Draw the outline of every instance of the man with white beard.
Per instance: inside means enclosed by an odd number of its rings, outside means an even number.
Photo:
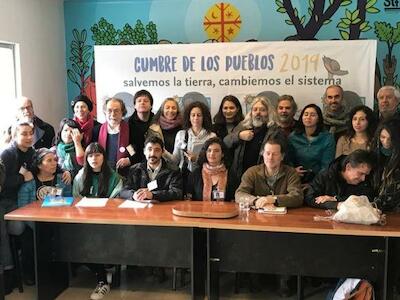
[[[224,138],[224,142],[229,149],[234,149],[234,158],[231,168],[233,176],[231,176],[229,183],[234,191],[239,186],[242,174],[250,167],[259,164],[262,160],[262,146],[265,142],[268,133],[272,130],[277,130],[275,111],[269,100],[265,96],[254,97],[250,112],[246,115],[245,119],[238,124],[233,130],[233,131]]]
[[[277,115],[278,121],[278,125],[284,133],[287,138],[295,127],[298,122],[293,118],[297,111],[297,105],[294,99],[291,95],[283,95],[278,98],[276,108]]]

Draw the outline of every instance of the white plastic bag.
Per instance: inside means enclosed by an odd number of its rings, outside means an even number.
[[[338,211],[333,215],[333,220],[340,222],[349,223],[369,225],[383,222],[384,217],[382,214],[382,212],[371,204],[366,196],[356,196],[352,195],[341,204]]]

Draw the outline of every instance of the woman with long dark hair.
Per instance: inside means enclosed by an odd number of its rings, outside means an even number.
[[[400,124],[400,120],[396,119],[389,119],[389,120],[382,122],[377,129],[372,146],[372,150],[377,156],[377,162],[376,167],[373,172],[373,184],[375,191],[376,197],[375,201],[380,209],[384,211],[391,211],[400,212],[400,206],[400,135],[399,130]]]
[[[184,129],[179,131],[176,136],[173,154],[167,159],[177,164],[183,172],[187,171],[192,171],[196,165],[198,155],[205,141],[212,137],[217,136],[211,130],[212,128],[211,117],[209,108],[203,102],[194,102],[185,107],[183,127]]]
[[[122,181],[117,172],[110,168],[107,162],[107,157],[104,149],[99,143],[90,143],[85,150],[84,165],[75,178],[73,186],[73,197],[90,197],[113,198],[117,196],[122,188]],[[110,290],[110,284],[107,279],[107,273],[103,264],[85,264],[96,274],[97,280],[97,285],[90,297],[90,299],[102,299]]]
[[[122,187],[122,181],[119,175],[112,169],[111,169],[107,163],[105,150],[99,143],[92,143],[85,149],[84,165],[75,178],[73,186],[73,197],[103,197],[112,198],[118,195]]]
[[[225,136],[232,132],[233,128],[237,126],[244,118],[241,105],[237,97],[230,95],[226,95],[222,100],[219,109],[217,113],[213,119],[214,122],[212,130],[222,141]]]
[[[353,108],[349,113],[349,118],[347,124],[347,132],[338,139],[336,147],[336,157],[343,155],[347,155],[357,149],[368,150],[376,129],[377,121],[374,112],[368,107],[364,105],[360,105]]]
[[[294,166],[297,172],[302,178],[302,183],[309,183],[315,175],[321,170],[327,167],[334,158],[335,152],[335,141],[332,134],[324,130],[323,117],[321,109],[316,104],[309,104],[302,109],[296,129],[289,135],[288,144],[289,148],[288,157],[288,162]]]
[[[229,201],[233,200],[233,195],[228,186],[228,168],[225,163],[225,158],[226,148],[222,140],[217,137],[214,137],[207,140],[204,144],[199,154],[197,162],[198,167],[189,175],[187,195],[189,197],[193,200],[200,200],[207,201],[218,200]]]

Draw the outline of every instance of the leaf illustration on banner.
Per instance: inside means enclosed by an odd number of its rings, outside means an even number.
[[[71,68],[67,70],[68,79],[72,82],[79,88],[80,94],[85,94],[85,88],[86,84],[85,79],[89,69],[92,52],[91,53],[92,47],[86,44],[87,34],[87,30],[78,31],[77,29],[73,29],[72,34],[74,39],[71,43],[70,47],[71,55],[69,59],[71,62]]]
[[[394,85],[398,87],[400,86],[400,82],[397,82],[398,77],[399,76],[395,74],[397,65],[397,60],[393,53],[393,49],[396,44],[400,43],[400,22],[398,22],[395,28],[391,24],[384,22],[374,22],[375,31],[376,35],[379,40],[386,43],[388,49],[388,53],[383,60],[383,67],[385,75],[383,78],[384,85]]]

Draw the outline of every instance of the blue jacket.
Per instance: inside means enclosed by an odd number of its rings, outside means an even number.
[[[295,167],[301,166],[305,169],[311,169],[315,175],[319,173],[319,171],[328,167],[335,157],[335,149],[336,147],[334,138],[332,134],[326,131],[323,131],[309,141],[304,133],[299,133],[293,132],[289,135],[288,144],[288,155],[287,159],[288,163]]]
[[[18,207],[22,207],[32,202],[37,200],[36,193],[37,189],[35,180],[34,179],[24,183],[21,187],[18,192]],[[72,196],[72,188],[70,184],[65,184],[61,179],[62,174],[57,174],[57,186],[63,189],[62,195],[68,197],[68,196]]]

